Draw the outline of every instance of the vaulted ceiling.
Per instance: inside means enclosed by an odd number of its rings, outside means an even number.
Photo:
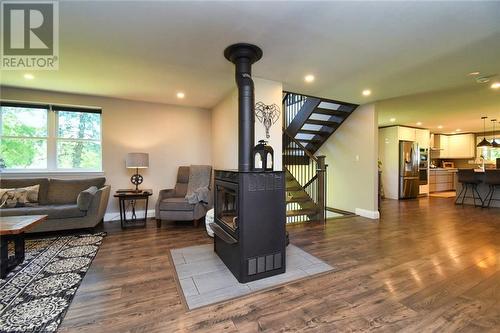
[[[207,108],[214,106],[233,86],[233,66],[221,56],[225,46],[237,42],[255,43],[263,49],[265,55],[254,67],[254,76],[282,82],[285,89],[349,102],[362,103],[405,95],[445,89],[473,87],[475,83],[466,74],[474,70],[489,74],[500,73],[500,2],[404,2],[309,2],[224,2],[70,1],[60,1],[60,66],[58,71],[34,71],[35,79],[27,82],[23,77],[24,72],[2,71],[1,85],[23,87],[197,106]],[[304,82],[305,74],[315,74],[316,80],[309,84]],[[371,96],[363,97],[360,92],[367,87],[373,91]],[[187,97],[181,101],[175,98],[178,91],[184,91]]]

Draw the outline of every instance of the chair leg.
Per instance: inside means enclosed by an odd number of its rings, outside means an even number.
[[[458,202],[460,198],[464,192],[466,188],[466,186],[464,183],[463,185],[460,192],[459,193],[456,198],[455,203],[456,204],[458,204]],[[463,205],[463,202],[462,203]]]
[[[484,208],[489,207],[489,203],[490,201],[488,200],[490,196],[492,194],[491,192],[492,188],[490,184],[489,186],[489,189],[487,194],[484,199],[483,202],[482,208]],[[486,202],[488,201],[488,205],[486,205]]]
[[[480,194],[477,189],[477,185],[473,185],[473,191],[475,191],[478,197],[479,203],[480,201],[480,206],[482,207],[484,203],[483,199],[482,199]],[[475,198],[474,201],[474,206],[477,207],[475,202]]]
[[[464,184],[465,186],[465,192],[463,196],[461,201],[461,205],[464,205],[464,200],[465,202],[466,195],[468,191],[468,184]]]
[[[161,228],[161,219],[156,219],[156,224],[157,228]]]
[[[487,207],[489,208],[493,197],[494,195],[495,189],[495,185],[490,185],[491,189],[491,193],[488,203]]]

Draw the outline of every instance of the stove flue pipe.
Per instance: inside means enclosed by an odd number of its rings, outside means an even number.
[[[230,46],[225,49],[224,54],[225,58],[235,64],[235,78],[238,88],[238,171],[245,172],[253,171],[253,156],[252,152],[255,140],[254,138],[255,118],[254,105],[255,107],[254,84],[251,75],[251,66],[262,57],[262,50],[258,47],[254,45],[243,43],[238,43]]]

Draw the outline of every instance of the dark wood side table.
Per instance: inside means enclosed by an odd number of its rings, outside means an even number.
[[[144,190],[140,190],[137,192],[133,190],[118,190],[113,196],[119,199],[120,215],[121,227],[122,229],[130,227],[145,227],[147,221],[148,199],[153,193],[151,189]],[[145,200],[145,209],[143,218],[138,218],[136,214],[136,204],[138,200]],[[131,212],[131,218],[127,219],[127,211]]]

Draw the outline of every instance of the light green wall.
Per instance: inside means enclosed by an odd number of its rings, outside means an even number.
[[[325,155],[328,166],[327,205],[331,207],[357,213],[363,216],[374,218],[378,217],[377,189],[378,183],[378,170],[377,166],[378,146],[377,112],[373,103],[358,107],[326,142],[322,146],[318,154]]]

